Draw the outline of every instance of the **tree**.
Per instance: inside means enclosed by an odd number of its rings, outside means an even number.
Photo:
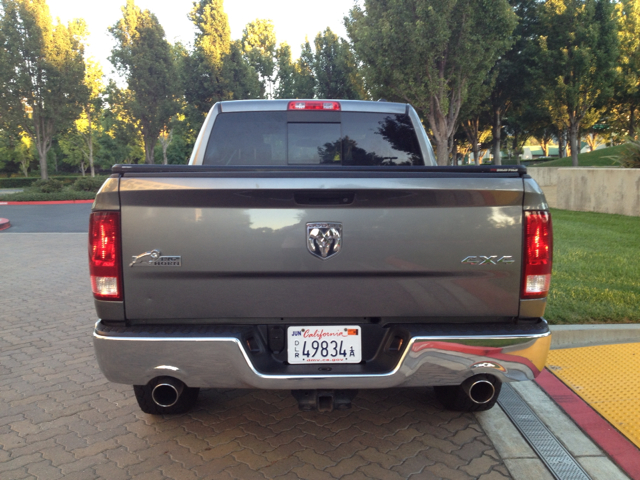
[[[171,119],[169,126],[167,126],[170,139],[166,144],[166,152],[165,145],[162,141],[162,134],[161,140],[163,163],[168,164],[187,164],[194,145],[196,138],[198,132],[191,129],[188,121],[183,113],[179,113]],[[185,104],[182,109],[182,112],[186,110],[188,106]]]
[[[615,9],[619,27],[618,34],[620,55],[617,68],[619,73],[617,77],[614,110],[623,121],[630,138],[635,137],[638,118],[638,109],[640,109],[640,0],[623,0],[615,4]]]
[[[82,41],[87,32],[82,20],[74,20],[66,26],[58,21],[54,26],[45,0],[2,0],[2,16],[0,20],[0,119],[3,128],[10,130],[18,136],[24,133],[30,136],[37,148],[42,179],[48,179],[47,155],[56,133],[65,129],[79,116],[87,97],[87,89],[83,82],[85,66],[83,58],[84,50]]]
[[[314,56],[309,41],[305,37],[305,43],[302,45],[301,54],[295,65],[296,74],[294,84],[294,98],[314,98],[315,93],[316,81],[314,73]]]
[[[231,42],[227,15],[224,13],[222,0],[198,0],[189,16],[196,27],[196,34],[193,51],[189,52],[183,51],[180,57],[181,72],[187,106],[185,114],[192,129],[199,129],[204,117],[216,101],[249,98],[263,98],[263,89],[257,71],[253,68],[243,54],[242,43],[238,41]]]
[[[480,154],[480,150],[486,148],[485,143],[491,133],[490,105],[488,98],[495,84],[496,74],[496,70],[483,81],[472,85],[467,91],[467,97],[461,107],[459,115],[459,123],[466,136],[473,154],[475,164],[479,164]]]
[[[268,97],[273,97],[274,91],[274,78],[276,47],[276,38],[273,24],[271,20],[258,19],[247,24],[243,31],[242,42],[242,49],[249,63],[258,73],[266,91]]]
[[[79,166],[83,177],[85,176],[89,161],[89,153],[84,138],[79,134],[77,130],[73,129],[65,134],[58,137],[58,143],[60,148],[64,155],[63,161],[68,164],[74,166]]]
[[[517,18],[506,0],[496,0],[489,2],[478,0],[364,0],[364,8],[356,5],[345,20],[348,33],[358,58],[362,63],[367,87],[376,96],[412,103],[428,121],[436,143],[438,164],[446,166],[453,143],[453,138],[457,128],[460,109],[467,96],[468,89],[486,77],[498,58],[510,45],[512,32]]]
[[[227,16],[223,9],[223,0],[199,0],[194,6],[189,15],[190,19],[196,27],[196,32],[193,51],[182,55],[182,64],[180,69],[183,79],[185,98],[188,104],[194,106],[200,113],[200,123],[213,104],[224,96],[223,92],[224,88],[222,76],[223,61],[231,50],[230,29]]]
[[[3,129],[0,133],[0,169],[10,174],[20,171],[26,177],[28,177],[28,173],[32,163],[35,159],[32,146],[33,146],[31,137],[25,134],[16,136]]]
[[[550,105],[552,117],[556,123],[562,123],[568,128],[573,167],[578,165],[580,123],[591,109],[602,107],[612,97],[615,78],[615,64],[617,59],[618,41],[613,6],[609,0],[548,0],[542,8],[540,23],[541,31],[539,60],[544,94]]]
[[[257,72],[245,58],[242,52],[242,45],[240,41],[232,41],[230,47],[230,53],[224,58],[222,72],[223,88],[221,100],[248,99],[253,99],[264,98],[264,86],[259,80]]]
[[[147,10],[143,11],[135,5],[134,0],[127,0],[127,4],[122,8],[123,18],[109,30],[116,40],[117,44],[113,50],[110,59],[117,69],[127,80],[128,87],[132,94],[131,101],[125,106],[137,121],[144,143],[146,163],[154,164],[154,149],[161,131],[171,116],[175,114],[179,107],[177,100],[179,84],[171,47],[166,40],[164,31],[154,14]]]
[[[513,46],[497,60],[490,76],[495,80],[490,93],[488,104],[491,117],[492,135],[492,150],[495,164],[501,164],[501,144],[503,120],[509,110],[524,102],[537,101],[536,84],[531,80],[537,77],[532,71],[536,66],[534,56],[536,52],[536,28],[538,24],[538,2],[534,0],[509,0],[519,20],[512,34]]]
[[[145,160],[143,145],[140,136],[138,123],[133,117],[127,107],[133,101],[131,92],[126,89],[120,89],[112,79],[105,89],[105,99],[108,107],[104,111],[98,142],[100,146],[102,160],[111,165],[118,163],[139,163]]]
[[[103,88],[102,79],[102,70],[99,64],[91,60],[86,60],[86,66],[84,83],[88,92],[88,96],[83,106],[83,110],[80,117],[74,123],[73,134],[78,135],[82,141],[81,151],[83,152],[83,158],[87,160],[92,177],[95,177],[94,156],[94,152],[97,142],[95,132],[100,129],[100,119],[102,100],[100,96]],[[83,161],[81,164],[83,175],[85,170]],[[61,142],[61,146],[64,152],[65,148]]]
[[[274,98],[295,98],[295,77],[297,73],[295,66],[292,62],[291,53],[291,48],[287,43],[282,43],[277,50],[275,55],[277,72],[276,77],[276,87],[274,91]]]
[[[349,99],[359,99],[365,96],[363,83],[356,66],[355,57],[348,44],[328,28],[324,32],[318,33],[314,41],[315,53],[313,60],[313,70],[315,81],[316,96],[320,98]]]

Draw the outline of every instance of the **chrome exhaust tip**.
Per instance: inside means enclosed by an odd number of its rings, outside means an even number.
[[[157,406],[166,408],[174,406],[178,401],[184,389],[184,383],[179,380],[169,377],[164,377],[159,379],[158,384],[152,389],[152,399]]]
[[[485,404],[489,402],[495,397],[496,389],[493,383],[485,377],[471,377],[464,382],[461,386],[469,398],[476,404]]]

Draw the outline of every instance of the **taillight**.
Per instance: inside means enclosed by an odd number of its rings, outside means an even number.
[[[524,254],[524,265],[522,294],[523,298],[539,298],[546,297],[548,293],[551,279],[553,241],[551,217],[548,211],[525,211]]]
[[[330,101],[290,101],[288,107],[289,110],[318,110],[333,111],[337,111],[341,110],[340,102]]]
[[[94,298],[102,300],[123,300],[120,238],[120,212],[95,212],[90,215],[89,238],[89,267]]]

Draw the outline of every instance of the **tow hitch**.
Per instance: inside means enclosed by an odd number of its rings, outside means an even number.
[[[330,412],[334,410],[343,410],[350,409],[352,400],[356,397],[358,390],[292,390],[292,394],[298,402],[300,411],[309,411],[316,410],[320,412]]]

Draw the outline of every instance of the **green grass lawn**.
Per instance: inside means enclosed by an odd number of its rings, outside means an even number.
[[[552,209],[552,217],[554,233],[554,259],[551,286],[545,317],[551,324],[618,323],[640,323],[640,217],[572,211]]]
[[[606,148],[592,152],[578,154],[579,166],[587,167],[590,166],[621,166],[614,159],[604,157],[619,155],[622,145]],[[538,165],[531,165],[529,166],[554,167],[572,166],[572,162],[571,157],[566,157],[561,159],[553,160],[542,163]]]

